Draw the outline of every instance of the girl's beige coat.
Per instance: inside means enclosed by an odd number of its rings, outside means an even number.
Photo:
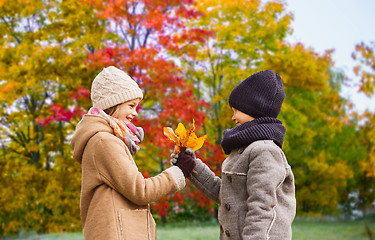
[[[112,129],[104,118],[97,116],[85,115],[78,125],[72,139],[73,153],[74,159],[82,164],[81,209],[81,222],[85,239],[89,240],[94,239],[106,240],[117,239],[156,239],[156,228],[154,220],[150,212],[148,204],[185,187],[185,179],[181,170],[175,166],[167,169],[157,176],[145,179],[138,169],[129,151],[124,142],[115,136]]]

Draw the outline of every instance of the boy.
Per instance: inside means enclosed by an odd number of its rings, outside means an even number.
[[[222,178],[217,177],[201,160],[196,159],[196,165],[190,179],[193,184],[205,195],[219,204],[220,239],[242,239],[271,240],[292,239],[291,225],[295,216],[296,207],[294,177],[286,158],[282,150],[285,128],[277,117],[280,111],[285,95],[282,82],[280,76],[271,70],[267,70],[253,74],[237,86],[231,93],[229,97],[229,103],[233,111],[232,120],[236,122],[236,127],[225,130],[221,145],[225,153],[229,155],[222,164]],[[177,159],[177,163],[188,158],[194,158],[194,153],[190,148],[180,153]]]

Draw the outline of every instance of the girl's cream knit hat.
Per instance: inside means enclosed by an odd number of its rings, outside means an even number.
[[[103,69],[95,78],[92,84],[91,89],[91,99],[94,107],[97,107],[104,110],[117,105],[133,99],[139,98],[143,98],[142,92],[137,83],[127,74],[123,71],[113,66],[108,67]]]

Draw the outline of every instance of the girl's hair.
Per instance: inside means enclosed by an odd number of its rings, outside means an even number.
[[[118,109],[118,107],[120,104],[113,106],[104,110],[103,111],[110,116],[114,116],[115,112],[116,113]]]

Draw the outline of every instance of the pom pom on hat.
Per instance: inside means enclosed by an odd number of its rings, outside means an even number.
[[[272,117],[276,119],[281,109],[281,106],[285,97],[285,94],[282,81],[279,75],[271,70],[267,70],[253,74],[245,80],[238,84],[229,96],[229,105],[234,108],[255,118],[264,117]]]
[[[94,107],[97,107],[104,110],[109,108],[136,98],[143,98],[143,94],[137,83],[127,74],[123,71],[113,66],[108,67],[103,69],[95,78],[92,84],[91,89],[91,99]]]

